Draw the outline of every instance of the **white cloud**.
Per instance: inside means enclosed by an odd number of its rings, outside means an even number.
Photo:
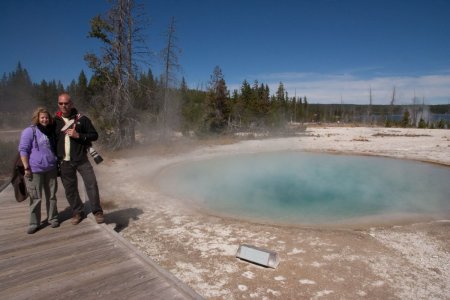
[[[274,73],[272,74],[264,74],[255,77],[261,83],[267,84],[273,94],[277,89],[280,82],[282,82],[290,97],[296,95],[301,97],[306,96],[310,103],[340,103],[342,98],[342,103],[365,104],[369,104],[369,88],[372,88],[372,104],[389,104],[392,98],[394,85],[396,89],[396,104],[407,104],[411,103],[415,93],[421,103],[423,98],[427,104],[446,104],[450,102],[450,74],[443,75],[405,76],[377,77],[366,79],[356,77],[348,74],[334,75],[328,75],[312,73]],[[241,83],[229,85],[230,90],[239,89]]]

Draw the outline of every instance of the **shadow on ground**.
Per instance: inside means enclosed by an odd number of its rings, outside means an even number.
[[[104,214],[106,224],[115,224],[114,231],[118,232],[122,231],[125,228],[129,226],[130,219],[134,220],[138,220],[139,218],[138,216],[142,214],[144,210],[137,208],[126,208],[128,209],[123,209],[107,213]]]
[[[69,205],[63,210],[58,212],[58,217],[60,224],[72,218],[72,210]]]
[[[115,224],[114,231],[119,232],[125,228],[129,226],[130,219],[137,220],[139,219],[139,215],[143,214],[143,210],[138,208],[125,208],[127,209],[122,209],[106,213],[104,213],[105,223],[108,224]],[[59,212],[59,222],[62,223],[72,218],[72,210],[69,205],[63,210]],[[91,211],[89,200],[84,203],[84,211],[87,216]]]

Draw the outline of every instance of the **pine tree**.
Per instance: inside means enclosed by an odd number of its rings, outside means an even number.
[[[275,101],[272,102],[272,108],[271,106],[272,116],[272,124],[277,127],[283,125],[286,119],[286,92],[284,88],[284,83],[280,82],[274,97]]]
[[[245,126],[249,126],[251,124],[252,120],[252,104],[251,106],[253,95],[252,89],[251,87],[247,80],[244,80],[241,86],[241,92],[239,100],[240,103],[239,108],[237,111],[239,115],[241,120]]]
[[[64,88],[60,82],[56,83],[55,79],[47,83],[45,80],[42,80],[40,84],[35,86],[35,95],[38,105],[46,107],[50,110],[56,106],[56,100],[59,94],[64,91]]]
[[[403,116],[401,123],[401,126],[407,128],[405,127],[409,127],[410,123],[410,114],[408,110],[405,110]]]
[[[418,125],[418,128],[427,128],[427,124],[424,120],[423,118],[420,118]]]
[[[92,111],[91,102],[91,93],[89,89],[89,84],[86,76],[83,70],[81,70],[77,82],[72,81],[67,90],[71,95],[73,99],[75,99],[77,107],[78,108],[84,111]]]
[[[23,68],[21,63],[18,62],[15,70],[7,75],[9,76],[4,75],[2,81],[2,91],[0,94],[0,111],[5,112],[11,112],[15,113],[22,112],[28,115],[33,110],[36,103],[33,96],[33,91],[34,91],[32,82],[27,70]]]
[[[230,110],[228,102],[228,92],[227,88],[226,83],[223,76],[222,71],[219,66],[216,66],[211,77],[208,90],[207,103],[207,109],[206,114],[204,120],[205,129],[213,133],[221,133],[226,129],[228,122],[230,114]]]

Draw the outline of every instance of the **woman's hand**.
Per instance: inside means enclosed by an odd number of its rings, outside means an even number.
[[[31,169],[25,169],[24,174],[25,177],[30,178],[32,177],[32,174]]]

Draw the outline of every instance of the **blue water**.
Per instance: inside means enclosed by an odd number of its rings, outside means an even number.
[[[165,170],[159,180],[162,191],[183,200],[191,200],[213,212],[238,217],[285,223],[311,224],[340,222],[354,218],[379,216],[389,214],[437,214],[449,217],[450,207],[450,168],[426,163],[405,160],[363,156],[338,155],[295,152],[283,152],[233,156],[183,164]]]

